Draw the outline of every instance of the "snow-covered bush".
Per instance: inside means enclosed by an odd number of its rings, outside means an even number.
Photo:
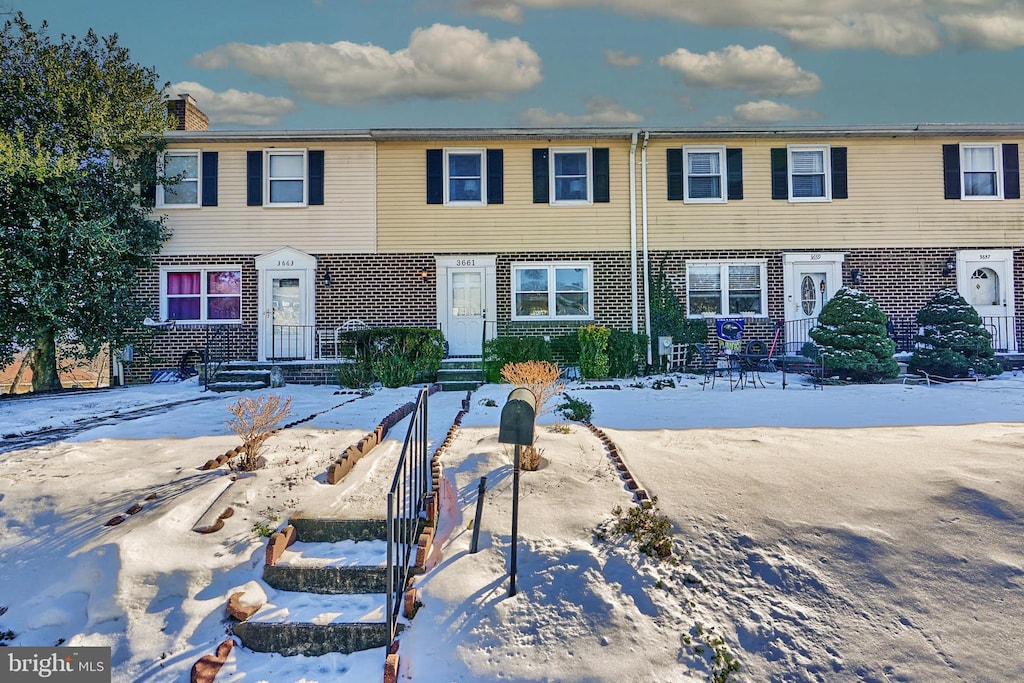
[[[895,344],[888,336],[886,327],[887,317],[871,297],[856,289],[842,288],[823,307],[818,317],[818,326],[812,329],[809,333],[828,369],[858,382],[873,382],[885,378],[895,378],[899,373],[899,368],[894,358]]]
[[[909,363],[910,371],[922,370],[931,374],[949,377],[965,377],[972,373],[976,375],[992,375],[1001,373],[1001,366],[994,356],[991,333],[985,329],[978,313],[955,289],[949,288],[939,291],[917,314],[917,321],[922,331],[914,338],[918,345]]]

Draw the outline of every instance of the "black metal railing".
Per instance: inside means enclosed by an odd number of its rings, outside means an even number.
[[[429,390],[425,388],[420,391],[410,419],[410,423],[393,480],[387,496],[387,598],[386,602],[389,642],[393,641],[397,633],[397,618],[410,577],[421,526],[421,518],[425,511],[425,497],[431,485],[431,474],[427,448],[428,421],[427,409]]]
[[[280,325],[274,324],[272,328],[271,353],[269,355],[269,360],[305,360],[315,358],[317,350],[316,337],[316,327],[312,325]]]
[[[813,343],[809,334],[812,329],[818,325],[818,317],[809,317],[784,322],[783,333],[777,349],[777,355],[802,355],[803,347],[808,342]]]
[[[205,325],[205,331],[202,361],[205,366],[202,375],[204,390],[208,390],[210,384],[223,366],[234,360],[235,352],[232,332],[237,329],[237,326],[229,325]]]
[[[1021,351],[1022,329],[1022,321],[1014,315],[1008,316],[981,316],[983,326],[992,334],[992,341],[993,349],[998,353],[1017,352]]]

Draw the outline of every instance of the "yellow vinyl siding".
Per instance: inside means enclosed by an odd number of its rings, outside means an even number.
[[[648,189],[649,235],[651,249],[807,249],[869,247],[964,246],[983,244],[990,246],[1012,246],[1024,242],[1024,200],[982,201],[944,200],[942,145],[961,140],[924,137],[871,139],[855,138],[807,139],[736,139],[706,142],[743,148],[744,199],[723,204],[689,204],[667,200],[666,149],[690,144],[681,140],[652,140],[648,148]],[[848,198],[828,202],[789,203],[785,200],[771,200],[771,149],[810,142],[848,148]],[[1003,143],[1017,140],[985,140]]]
[[[275,147],[324,149],[324,205],[293,208],[266,208],[246,205],[246,151],[265,149],[261,143],[244,144],[228,143],[183,146],[218,152],[218,206],[187,209],[156,209],[165,216],[172,235],[161,252],[170,255],[240,253],[263,253],[286,245],[310,253],[372,253],[375,249],[375,150],[372,142],[279,144]]]
[[[517,141],[490,141],[430,142],[378,142],[378,247],[381,252],[498,252],[538,250],[570,250],[607,251],[628,249],[630,224],[628,157],[629,140]],[[533,203],[532,152],[534,148],[572,146],[609,147],[610,185],[610,202],[581,206],[553,206]],[[460,207],[426,203],[426,149],[448,147],[503,149],[504,204],[479,207]]]

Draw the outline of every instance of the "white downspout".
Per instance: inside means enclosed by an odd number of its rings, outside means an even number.
[[[649,131],[644,131],[643,142],[641,152],[641,194],[642,216],[643,264],[643,279],[645,332],[650,341],[651,332],[649,280],[649,267],[647,185],[647,148],[649,137]],[[651,345],[650,342],[647,346],[647,361],[650,366],[652,362],[652,356]]]
[[[639,330],[639,324],[637,272],[637,234],[636,205],[636,172],[635,163],[638,132],[632,133],[629,155],[629,164],[630,172],[629,177],[630,199],[630,253],[631,263],[632,331],[635,335]]]

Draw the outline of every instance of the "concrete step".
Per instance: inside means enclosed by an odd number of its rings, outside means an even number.
[[[219,370],[214,377],[214,381],[237,382],[266,382],[269,386],[271,375],[270,370],[250,369]]]
[[[451,382],[447,381],[443,382],[439,382],[442,391],[470,391],[478,388],[483,384],[482,380],[478,382],[474,381],[457,381]]]
[[[234,625],[233,631],[245,647],[256,652],[277,653],[286,656],[302,655],[309,656],[318,656],[334,652],[347,654],[377,648],[386,648],[389,644],[389,636],[384,618],[385,607],[381,606],[376,620],[361,622],[343,622],[313,623],[306,621],[282,621],[258,620],[259,613],[245,622]]]
[[[209,390],[218,393],[242,391],[263,389],[270,386],[269,382],[265,383],[259,382],[223,382],[215,381],[208,385]]]
[[[290,518],[289,523],[295,528],[297,541],[312,543],[336,543],[344,541],[368,541],[372,540],[387,541],[387,520],[362,519],[362,520],[314,517],[300,513]]]
[[[482,370],[464,369],[442,369],[437,372],[437,381],[442,383],[452,381],[473,381],[484,382],[485,376]]]

